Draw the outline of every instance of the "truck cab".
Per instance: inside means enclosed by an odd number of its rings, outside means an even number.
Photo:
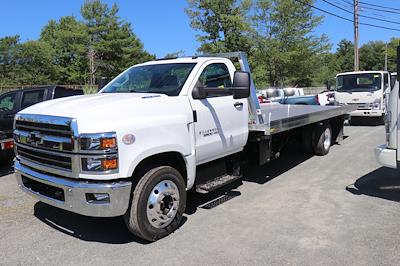
[[[334,93],[335,101],[339,104],[349,104],[357,107],[357,110],[351,113],[351,117],[371,117],[382,118],[386,115],[385,96],[385,92],[390,89],[390,74],[386,71],[360,71],[358,72],[351,72],[341,73],[336,76],[336,88]]]

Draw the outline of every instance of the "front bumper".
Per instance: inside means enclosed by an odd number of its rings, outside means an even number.
[[[354,117],[381,117],[384,113],[384,111],[382,110],[357,110],[350,113],[350,115]]]
[[[397,168],[397,151],[393,149],[388,149],[386,145],[384,144],[375,148],[375,157],[376,159],[381,165],[392,168]]]
[[[122,181],[98,182],[75,180],[50,175],[35,171],[23,165],[19,161],[15,161],[15,173],[18,184],[21,189],[30,195],[39,200],[53,206],[86,216],[99,217],[113,217],[123,215],[128,208],[131,192],[132,183],[129,181]],[[108,194],[108,201],[96,201],[90,200],[92,194]],[[63,197],[52,197],[45,191],[57,191]],[[28,187],[26,180],[37,185]],[[43,187],[43,189],[36,189],[36,187]]]

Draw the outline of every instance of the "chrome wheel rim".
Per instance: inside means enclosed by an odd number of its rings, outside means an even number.
[[[169,180],[165,180],[160,182],[154,187],[150,193],[147,203],[147,217],[151,225],[157,228],[164,228],[170,224],[174,219],[177,213],[179,205],[179,192],[178,188],[174,182]]]
[[[325,151],[326,150],[328,150],[331,145],[331,132],[329,128],[326,128],[324,132],[324,143],[323,143]]]

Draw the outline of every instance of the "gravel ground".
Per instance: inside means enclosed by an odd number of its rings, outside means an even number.
[[[246,170],[243,182],[232,187],[209,195],[190,194],[183,226],[173,234],[155,243],[146,243],[130,235],[121,218],[91,218],[69,213],[36,201],[17,189],[16,180],[7,167],[0,169],[0,265],[33,264],[68,265],[85,264],[108,265],[113,264],[150,265],[202,265],[207,264],[230,265],[281,265],[285,264],[308,265],[398,265],[400,258],[400,204],[400,177],[398,171],[380,167],[375,161],[372,148],[384,142],[384,126],[345,127],[347,138],[339,145],[334,146],[326,157],[305,157],[294,150],[265,166]]]

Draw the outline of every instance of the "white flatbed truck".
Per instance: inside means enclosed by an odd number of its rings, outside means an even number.
[[[302,142],[306,151],[318,155],[327,155],[332,144],[341,139],[344,121],[354,108],[347,106],[298,106],[271,104],[260,108],[246,55],[240,52],[203,57],[191,57],[153,61],[133,66],[118,76],[95,95],[77,96],[40,103],[17,113],[14,134],[17,155],[15,164],[16,178],[21,189],[41,201],[56,207],[87,216],[106,217],[123,216],[128,228],[133,234],[152,242],[169,234],[178,228],[185,210],[187,190],[194,189],[201,193],[207,193],[241,178],[240,167],[243,160],[261,165],[278,156],[289,139],[295,138]],[[235,69],[235,59],[240,66],[240,70]]]

